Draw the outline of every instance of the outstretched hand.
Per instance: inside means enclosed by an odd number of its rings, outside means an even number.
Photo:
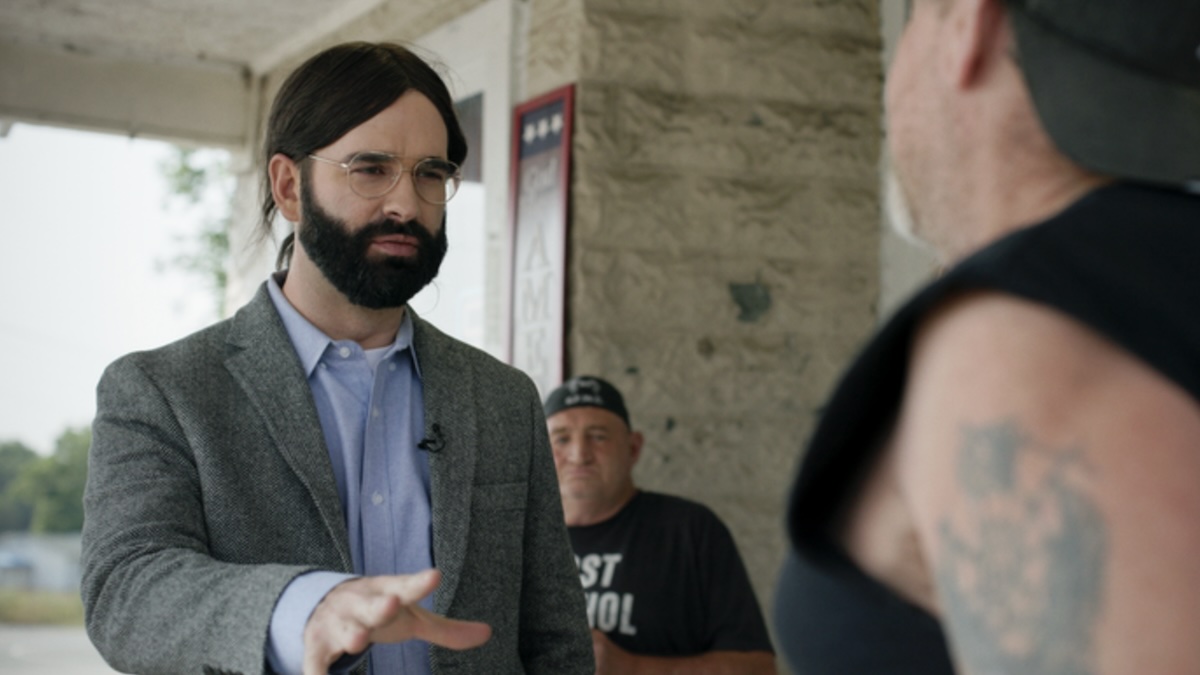
[[[360,653],[373,643],[393,643],[417,638],[450,649],[467,649],[484,644],[491,637],[491,628],[483,623],[450,619],[435,614],[419,606],[418,602],[433,592],[440,582],[440,572],[431,569],[416,574],[357,578],[342,583],[333,588],[315,608],[304,629],[304,675],[325,675],[330,665],[343,655]]]

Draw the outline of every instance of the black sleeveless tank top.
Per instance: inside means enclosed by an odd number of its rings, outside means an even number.
[[[1047,305],[1081,322],[1138,357],[1200,401],[1200,195],[1117,183],[1093,192],[1052,219],[1014,233],[975,254],[923,290],[891,318],[862,351],[833,392],[802,461],[788,504],[788,534],[793,547],[781,573],[775,601],[775,624],[780,649],[797,672],[807,675],[888,674],[936,675],[953,672],[945,638],[936,618],[908,603],[856,567],[839,546],[832,528],[854,484],[893,422],[905,384],[908,356],[916,327],[931,309],[957,292],[981,289],[998,290]]]

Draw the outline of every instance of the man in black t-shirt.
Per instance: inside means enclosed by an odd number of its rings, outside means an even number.
[[[636,489],[631,473],[643,447],[643,435],[632,430],[622,396],[609,382],[587,375],[569,380],[549,395],[545,409],[567,525],[580,572],[597,661],[597,674],[686,672],[693,675],[712,673],[767,674],[776,672],[774,656],[762,615],[729,529],[706,506],[681,498]]]

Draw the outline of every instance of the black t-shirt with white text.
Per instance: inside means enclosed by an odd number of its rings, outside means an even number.
[[[661,656],[689,656],[715,650],[773,651],[760,609],[732,536],[715,514],[703,505],[678,497],[641,491],[616,516],[599,524],[568,528],[586,599],[589,625],[602,631],[620,647],[634,653]]]

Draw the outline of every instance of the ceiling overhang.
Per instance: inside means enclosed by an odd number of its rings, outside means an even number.
[[[245,148],[251,143],[258,116],[260,77],[306,50],[311,45],[382,4],[385,0],[356,0],[333,2],[326,0],[6,0],[0,7],[0,136],[14,122],[39,123],[230,148]]]

